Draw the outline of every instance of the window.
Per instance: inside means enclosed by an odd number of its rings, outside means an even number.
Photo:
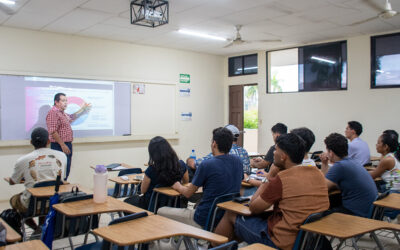
[[[400,32],[395,34],[385,35],[371,37],[371,88],[399,87],[400,87]]]
[[[258,73],[257,54],[251,54],[253,55],[249,55],[234,57],[229,58],[228,62],[229,70],[229,76],[245,75],[250,74],[256,74]]]
[[[346,42],[336,42],[334,43],[320,44],[289,49],[267,52],[268,72],[267,87],[268,93],[294,92],[313,91],[338,90],[347,89],[347,57]]]

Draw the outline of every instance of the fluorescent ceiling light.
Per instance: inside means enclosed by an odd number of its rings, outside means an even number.
[[[210,35],[203,33],[196,32],[188,30],[184,30],[180,29],[177,31],[180,32],[180,33],[194,36],[205,38],[216,40],[224,41],[228,41],[227,40],[226,38]]]
[[[15,5],[15,1],[11,0],[0,0],[0,4],[1,3],[8,5]]]
[[[311,59],[317,60],[323,62],[325,62],[330,64],[334,64],[337,62],[335,61],[334,61],[318,57],[314,56],[312,56]]]
[[[100,84],[111,85],[115,82],[111,81],[92,80],[76,79],[60,78],[42,77],[24,77],[24,80],[29,81],[49,82],[71,83],[81,83],[96,84]]]

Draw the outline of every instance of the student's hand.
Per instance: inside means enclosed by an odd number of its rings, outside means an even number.
[[[328,164],[329,160],[327,152],[323,152],[320,156],[320,157],[322,164]]]
[[[181,185],[182,184],[178,181],[176,182],[172,185],[172,187],[174,190],[178,190],[178,189]]]
[[[192,169],[196,169],[195,162],[196,161],[192,158],[188,158],[186,162],[187,165]]]
[[[260,157],[256,157],[258,158],[254,158],[253,161],[256,163],[258,163],[264,160]]]
[[[243,180],[245,180],[250,176],[245,173],[244,174],[244,176]]]

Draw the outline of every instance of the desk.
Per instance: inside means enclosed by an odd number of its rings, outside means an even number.
[[[31,241],[27,241],[22,243],[9,245],[2,247],[0,247],[0,250],[24,250],[28,249],[41,250],[45,250],[50,249],[40,240],[33,240]]]
[[[92,215],[104,213],[117,212],[122,212],[135,213],[145,211],[150,214],[152,213],[142,209],[134,206],[127,203],[114,198],[108,195],[105,203],[94,203],[93,199],[90,199],[72,202],[65,203],[61,203],[53,205],[53,208],[59,212],[67,216],[72,217],[79,216]]]
[[[124,175],[128,177],[128,180],[124,180],[119,176],[111,178],[109,178],[110,181],[115,182],[118,184],[123,185],[128,184],[132,184],[136,185],[141,183],[141,180],[137,179],[138,177],[136,176],[140,176],[144,177],[144,174],[134,174],[130,175]]]
[[[20,241],[22,239],[20,235],[2,219],[0,217],[0,222],[3,224],[6,229],[7,233],[6,236],[6,240],[8,243],[12,243]]]
[[[157,215],[149,216],[140,218],[125,222],[120,223],[105,227],[98,228],[92,231],[93,233],[118,246],[126,246],[149,242],[156,240],[173,237],[174,236],[185,236],[204,240],[219,244],[223,244],[229,240],[225,237],[179,222]]]
[[[275,248],[270,247],[266,245],[258,243],[254,243],[256,244],[252,244],[242,248],[239,249],[243,250],[274,250]]]
[[[222,209],[233,212],[239,215],[246,216],[250,216],[252,215],[250,211],[248,206],[245,204],[249,204],[247,202],[241,203],[232,201],[228,201],[226,202],[218,203],[217,206],[220,209]],[[273,211],[273,206],[270,207],[264,211],[267,212]]]
[[[29,188],[27,189],[32,195],[33,196],[38,198],[43,197],[50,197],[54,195],[55,191],[55,186],[48,186],[46,187]],[[81,191],[88,193],[86,194],[91,194],[92,192],[91,190],[83,187],[80,185],[67,184],[63,185],[60,185],[59,189],[59,193],[68,192],[70,192],[71,191],[73,186],[78,186],[80,192]]]
[[[371,162],[374,161],[380,161],[381,157],[377,156],[370,156],[370,160]]]
[[[376,206],[384,207],[393,209],[400,210],[400,194],[396,193],[391,193],[386,197],[380,200],[374,202],[373,204]]]
[[[377,243],[380,248],[382,249],[379,241],[374,233],[374,231],[381,229],[395,230],[396,231],[400,230],[400,225],[377,220],[369,219],[357,216],[355,216],[339,213],[333,213],[314,222],[302,225],[299,228],[307,232],[316,233],[320,235],[325,235],[337,238],[343,240],[367,233],[371,233],[371,235]],[[356,242],[354,240],[353,244]]]
[[[249,183],[244,181],[241,182],[241,183],[242,188],[243,187],[252,187],[254,186]]]
[[[249,158],[255,158],[259,157],[263,158],[265,155],[266,154],[262,154],[257,152],[249,152],[248,154]]]
[[[175,190],[171,187],[158,187],[160,188],[155,188],[152,190],[156,192],[156,195],[154,205],[154,212],[156,213],[158,198],[158,197],[160,193],[171,197],[175,197],[174,207],[176,207],[178,199],[178,198],[181,194],[177,191]],[[194,193],[201,193],[203,192],[203,188],[201,187],[199,187],[197,191]],[[186,186],[190,184],[188,183],[186,184],[183,185]]]

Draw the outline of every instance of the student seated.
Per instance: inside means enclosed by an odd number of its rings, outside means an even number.
[[[12,185],[19,183],[24,179],[25,190],[21,193],[15,195],[11,197],[10,202],[11,207],[23,215],[23,214],[27,212],[31,196],[31,194],[26,190],[33,187],[37,183],[47,181],[56,180],[58,174],[61,170],[62,177],[67,163],[67,156],[62,152],[48,148],[49,143],[50,144],[48,131],[40,126],[32,131],[30,144],[31,143],[35,150],[32,152],[18,159],[15,165],[14,171],[10,179],[9,184]],[[26,221],[26,224],[36,231],[40,229],[32,219]]]
[[[187,224],[201,228],[205,226],[209,210],[215,198],[222,195],[232,193],[240,193],[241,183],[243,176],[243,164],[239,157],[229,154],[233,140],[233,134],[226,128],[218,128],[213,131],[211,147],[213,157],[203,161],[197,169],[191,183],[187,186],[183,186],[180,182],[176,182],[172,187],[187,198],[191,197],[198,189],[199,187],[203,187],[203,195],[201,200],[196,209],[162,207],[158,210],[158,214]]]
[[[360,138],[359,137],[361,134],[363,130],[362,126],[359,122],[355,121],[349,121],[345,131],[345,137],[351,141],[348,145],[348,157],[355,160],[361,164],[362,165],[364,165],[370,163],[370,153],[369,148],[367,143]]]
[[[320,158],[322,163],[321,170],[326,176],[326,182],[330,191],[337,189],[341,190],[342,204],[331,209],[331,212],[340,212],[364,217],[368,217],[370,209],[378,194],[376,186],[371,176],[363,166],[359,162],[347,157],[348,151],[348,145],[347,140],[344,136],[337,133],[333,133],[324,139],[327,151],[322,154]],[[334,164],[330,167],[328,165],[328,160]]]
[[[316,166],[315,162],[311,159],[309,157],[309,152],[311,148],[315,141],[315,137],[313,132],[309,129],[305,127],[300,127],[302,128],[298,128],[291,130],[291,134],[292,133],[297,135],[304,140],[306,153],[305,152],[304,157],[301,165],[306,166]],[[279,172],[279,168],[277,168],[273,165],[270,170],[270,172],[265,175],[266,179],[260,180],[262,181],[249,178],[249,176],[245,175],[245,179],[244,180],[254,186],[258,187],[269,178],[275,177],[278,172]],[[263,175],[262,173],[258,175]]]
[[[141,199],[130,198],[126,199],[126,202],[144,209],[148,208],[153,190],[156,186],[163,187],[167,187],[171,186],[176,182],[188,183],[189,178],[187,169],[183,161],[179,161],[177,154],[166,139],[160,136],[156,136],[150,140],[148,147],[149,156],[148,167],[145,172],[144,178],[141,183],[141,194],[144,194],[144,201]]]
[[[254,216],[239,216],[232,212],[226,212],[224,216],[216,228],[215,233],[223,235],[233,240],[234,236],[250,244],[255,243],[260,243],[268,245],[272,247],[283,249],[292,249],[300,226],[311,213],[326,211],[329,207],[328,190],[323,176],[319,170],[315,167],[301,166],[305,151],[304,141],[297,135],[290,133],[279,137],[276,142],[276,148],[274,154],[274,165],[280,169],[277,175],[261,186],[253,196],[250,202],[249,208]],[[264,211],[272,206],[274,206],[271,214]]]
[[[396,176],[398,177],[400,174],[400,161],[399,163],[400,155],[398,137],[395,133],[388,132],[384,132],[378,139],[376,146],[376,151],[382,155],[380,162],[376,169],[370,172],[373,179],[378,177],[382,177],[382,178],[385,183],[387,188],[389,189],[393,188],[393,177]]]
[[[248,152],[243,148],[237,145],[237,141],[240,135],[240,131],[239,130],[236,126],[230,124],[226,126],[225,126],[233,135],[233,143],[231,148],[229,152],[229,154],[238,156],[241,160],[243,165],[243,172],[249,174],[251,173],[250,164],[250,159],[248,155]],[[209,159],[213,157],[213,153],[212,152],[202,158],[199,158],[195,160],[192,158],[188,158],[187,161],[187,165],[191,172],[192,172],[192,177],[198,166],[205,160]]]
[[[252,167],[260,169],[264,169],[269,170],[269,167],[272,165],[273,161],[273,154],[275,150],[275,144],[269,148],[269,149],[264,158],[265,159],[260,158],[260,157],[252,159],[250,163]],[[271,131],[274,142],[276,142],[276,140],[279,136],[287,133],[287,126],[282,123],[276,123],[271,129]]]

